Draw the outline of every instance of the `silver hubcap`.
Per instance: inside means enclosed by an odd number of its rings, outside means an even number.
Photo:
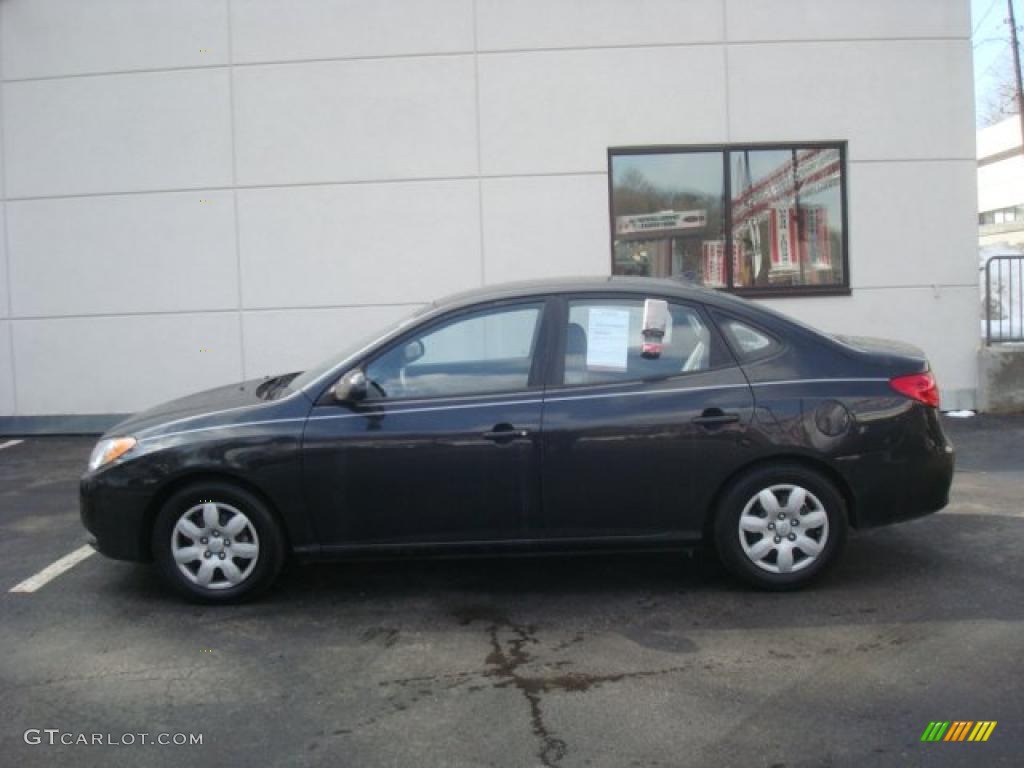
[[[818,558],[826,545],[828,534],[828,518],[822,503],[807,489],[791,484],[779,484],[764,489],[749,500],[740,516],[738,530],[740,543],[746,555],[757,567],[772,573],[788,573],[805,569]]]
[[[235,507],[219,502],[204,502],[188,510],[179,518],[172,535],[171,550],[175,561],[182,574],[193,583],[210,590],[225,589],[240,584],[251,575],[259,556],[259,541],[255,528],[247,517]]]

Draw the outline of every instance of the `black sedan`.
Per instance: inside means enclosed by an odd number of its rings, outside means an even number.
[[[555,552],[587,549],[676,549],[707,540],[734,574],[759,587],[782,589],[805,585],[837,559],[849,528],[867,528],[927,514],[947,505],[954,453],[940,426],[937,386],[923,352],[894,342],[825,335],[765,308],[727,295],[668,280],[596,278],[494,286],[436,302],[383,333],[306,372],[223,387],[158,406],[118,424],[99,440],[81,484],[81,516],[99,551],[113,558],[154,562],[169,583],[190,597],[226,603],[270,586],[287,557],[309,560],[405,553]]]

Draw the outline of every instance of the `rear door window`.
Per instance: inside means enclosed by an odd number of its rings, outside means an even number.
[[[672,302],[668,303],[669,317],[659,356],[643,355],[643,299],[581,299],[569,301],[568,323],[565,332],[564,383],[568,385],[594,384],[665,377],[708,370],[712,364],[712,333],[696,308]]]

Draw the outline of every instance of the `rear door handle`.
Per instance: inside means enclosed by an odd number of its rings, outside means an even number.
[[[699,416],[692,419],[693,423],[707,427],[717,426],[732,423],[737,423],[740,419],[739,414],[735,413],[728,413],[716,408],[707,409]]]
[[[482,435],[485,439],[500,443],[529,437],[530,433],[529,430],[517,428],[510,424],[502,423],[495,426],[492,430],[484,432]]]

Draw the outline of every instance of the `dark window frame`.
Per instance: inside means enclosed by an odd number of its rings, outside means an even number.
[[[725,227],[725,255],[726,286],[715,290],[750,298],[787,298],[813,296],[848,296],[852,295],[850,269],[848,212],[848,140],[831,140],[825,141],[735,143],[723,144],[656,145],[608,147],[607,152],[607,178],[611,267],[614,275],[615,253],[615,227],[613,157],[621,156],[720,152],[722,156],[723,170],[723,216]],[[766,150],[796,151],[806,149],[830,149],[839,151],[842,264],[842,283],[834,285],[787,286],[783,287],[733,286],[732,250],[733,244],[731,174],[730,154],[736,152]]]

